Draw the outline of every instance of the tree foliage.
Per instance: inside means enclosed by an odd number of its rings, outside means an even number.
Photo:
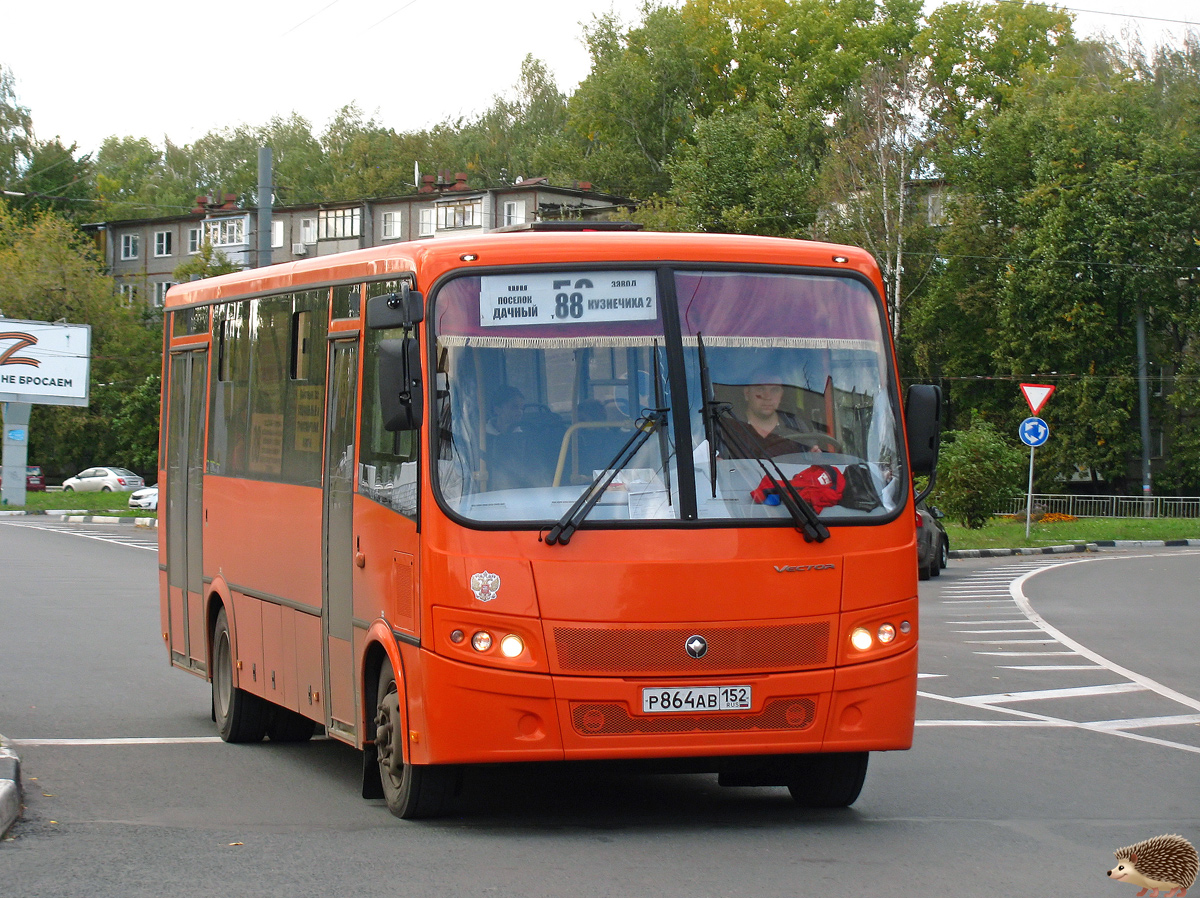
[[[1003,437],[991,423],[979,419],[966,430],[944,434],[944,442],[940,452],[936,485],[936,503],[971,530],[980,528],[1015,495],[1021,492],[1021,477],[1024,466],[1022,453]]]

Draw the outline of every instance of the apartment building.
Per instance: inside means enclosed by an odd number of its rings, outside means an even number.
[[[481,189],[468,187],[466,174],[425,175],[418,191],[412,195],[272,208],[269,263],[275,264],[405,240],[433,239],[474,231],[479,233],[535,221],[563,219],[606,220],[615,212],[633,208],[630,199],[594,191],[589,183],[580,182],[567,186],[552,185],[544,178],[527,179],[510,186]],[[206,240],[235,264],[248,268],[268,263],[258,248],[258,209],[238,206],[236,196],[227,194],[217,197],[197,197],[197,206],[186,215],[96,223],[84,227],[91,232],[119,291],[129,303],[161,307],[168,289],[175,283],[174,269],[198,253]]]

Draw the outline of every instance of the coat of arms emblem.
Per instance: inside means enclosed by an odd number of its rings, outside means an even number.
[[[476,599],[485,603],[497,598],[500,582],[499,575],[485,571],[471,575],[470,585]]]

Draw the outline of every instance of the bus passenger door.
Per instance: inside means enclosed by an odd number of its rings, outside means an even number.
[[[358,367],[357,332],[352,339],[334,340],[329,343],[329,381],[327,391],[324,479],[323,534],[323,614],[328,727],[347,737],[354,737],[356,730],[353,642],[353,492],[355,480],[355,449]]]
[[[206,419],[207,367],[207,349],[171,353],[170,358],[170,395],[168,413],[167,473],[166,498],[168,597],[168,626],[171,660],[176,665],[206,672],[206,637],[204,625],[203,578],[202,572],[203,516],[204,424]]]

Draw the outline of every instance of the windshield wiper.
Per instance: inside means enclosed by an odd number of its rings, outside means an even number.
[[[700,373],[702,399],[701,412],[706,443],[708,447],[709,465],[711,484],[711,495],[715,500],[717,480],[716,470],[717,448],[716,440],[717,432],[716,422],[718,404],[715,400],[715,396],[706,359],[706,352],[701,333],[697,331],[698,358]]]
[[[635,432],[609,463],[592,481],[572,506],[550,530],[545,539],[546,544],[568,544],[572,536],[587,515],[596,504],[617,474],[630,460],[655,431],[666,427],[669,408],[658,408],[647,412],[635,424]]]

